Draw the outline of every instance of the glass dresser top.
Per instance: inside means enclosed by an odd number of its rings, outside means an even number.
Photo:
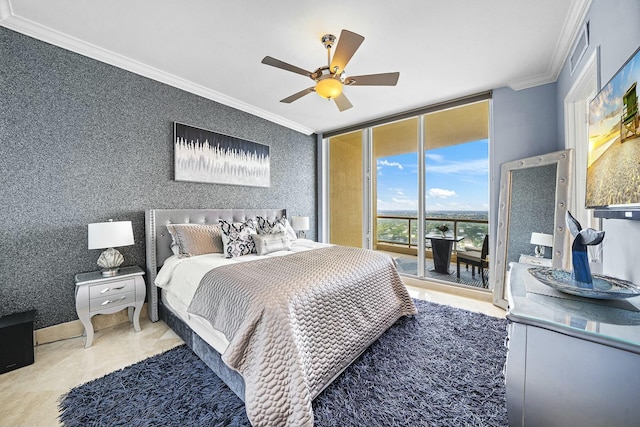
[[[640,354],[640,296],[618,300],[603,300],[582,297],[564,293],[554,289],[537,280],[527,271],[534,266],[516,263],[510,263],[508,293],[509,307],[507,318],[513,321],[540,327],[564,333],[568,335],[635,352]]]

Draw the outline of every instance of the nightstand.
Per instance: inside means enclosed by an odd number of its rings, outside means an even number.
[[[100,271],[76,274],[75,278],[76,286],[76,309],[79,318],[84,327],[86,337],[85,348],[89,348],[92,344],[94,332],[91,317],[97,314],[110,314],[128,308],[129,319],[132,323],[136,332],[140,331],[139,317],[146,295],[146,289],[143,277],[144,271],[137,266],[121,267],[119,271],[114,277],[103,277]]]
[[[521,254],[519,259],[519,263],[545,267],[552,267],[552,259],[548,258],[538,257],[531,255],[527,255]]]

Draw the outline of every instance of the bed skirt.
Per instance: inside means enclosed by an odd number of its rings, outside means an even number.
[[[233,370],[226,366],[222,360],[221,355],[198,335],[185,323],[169,309],[168,309],[160,299],[158,302],[160,317],[186,344],[223,382],[244,402],[245,390],[245,384],[243,378],[238,372]]]

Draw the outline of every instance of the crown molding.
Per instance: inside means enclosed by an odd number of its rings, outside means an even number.
[[[307,127],[218,92],[124,56],[102,48],[37,23],[14,14],[9,0],[0,0],[0,26],[4,27],[62,48],[154,80],[200,96],[241,111],[245,112],[307,135],[314,133],[313,129]]]
[[[574,0],[571,5],[564,24],[559,38],[556,44],[553,55],[546,72],[538,75],[513,82],[508,86],[515,90],[520,90],[555,82],[558,78],[563,68],[572,46],[580,30],[592,3],[592,0]]]
[[[546,72],[545,73],[523,79],[513,82],[509,86],[510,88],[516,91],[522,90],[554,82],[558,79],[554,77],[552,73]]]

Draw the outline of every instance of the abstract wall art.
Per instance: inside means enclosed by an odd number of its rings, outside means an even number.
[[[214,132],[174,122],[174,141],[175,181],[184,181],[247,186],[270,187],[270,146]]]

